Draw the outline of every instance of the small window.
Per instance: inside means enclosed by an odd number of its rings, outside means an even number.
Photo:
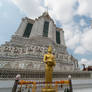
[[[23,37],[29,37],[32,29],[33,24],[28,23],[26,27],[25,31],[23,35]]]
[[[56,31],[56,43],[59,44],[60,44],[60,31]]]
[[[48,32],[49,26],[49,22],[45,21],[44,24],[43,35],[44,37],[48,37]]]

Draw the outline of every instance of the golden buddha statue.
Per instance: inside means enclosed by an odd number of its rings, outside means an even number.
[[[45,82],[48,83],[52,82],[52,78],[53,68],[56,64],[56,62],[53,54],[52,53],[52,47],[50,45],[48,48],[48,53],[44,55],[44,59],[43,60],[45,64]],[[55,90],[56,89],[52,88],[52,84],[47,84],[46,83],[45,88],[42,89],[42,92],[55,92]]]
[[[48,48],[48,53],[44,55],[44,60],[43,60],[45,64],[45,82],[52,82],[52,76],[53,68],[56,64],[56,62],[53,54],[52,53],[52,47],[50,45]]]

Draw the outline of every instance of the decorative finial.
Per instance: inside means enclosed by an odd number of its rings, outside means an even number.
[[[44,0],[46,1],[46,11],[48,14],[48,0]]]
[[[48,52],[52,52],[52,46],[49,46],[48,48]]]
[[[70,76],[69,74],[68,79],[71,79],[71,75]]]
[[[48,4],[47,6],[47,14],[48,12]]]
[[[18,74],[16,76],[16,80],[19,80],[21,76],[22,75]]]

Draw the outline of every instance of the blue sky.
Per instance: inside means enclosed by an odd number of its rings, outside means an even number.
[[[30,17],[31,18],[35,18],[39,16],[45,11],[46,11],[46,7],[48,6],[50,16],[53,18],[57,26],[62,27],[64,31],[65,35],[65,41],[68,48],[69,53],[76,57],[79,61],[80,66],[83,63],[87,65],[92,65],[92,31],[91,24],[90,20],[92,19],[92,0],[58,0],[58,3],[57,0],[0,0],[0,44],[4,44],[6,40],[7,41],[8,41],[12,38],[11,37],[17,29],[20,23],[22,18],[26,16]]]
[[[0,44],[5,43],[5,41],[9,41],[11,37],[17,29],[21,21],[21,18],[25,16],[27,16],[19,10],[13,3],[6,0],[1,0],[0,3]]]

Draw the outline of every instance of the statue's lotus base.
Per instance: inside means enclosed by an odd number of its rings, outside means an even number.
[[[42,92],[56,92],[55,88],[42,88]]]

